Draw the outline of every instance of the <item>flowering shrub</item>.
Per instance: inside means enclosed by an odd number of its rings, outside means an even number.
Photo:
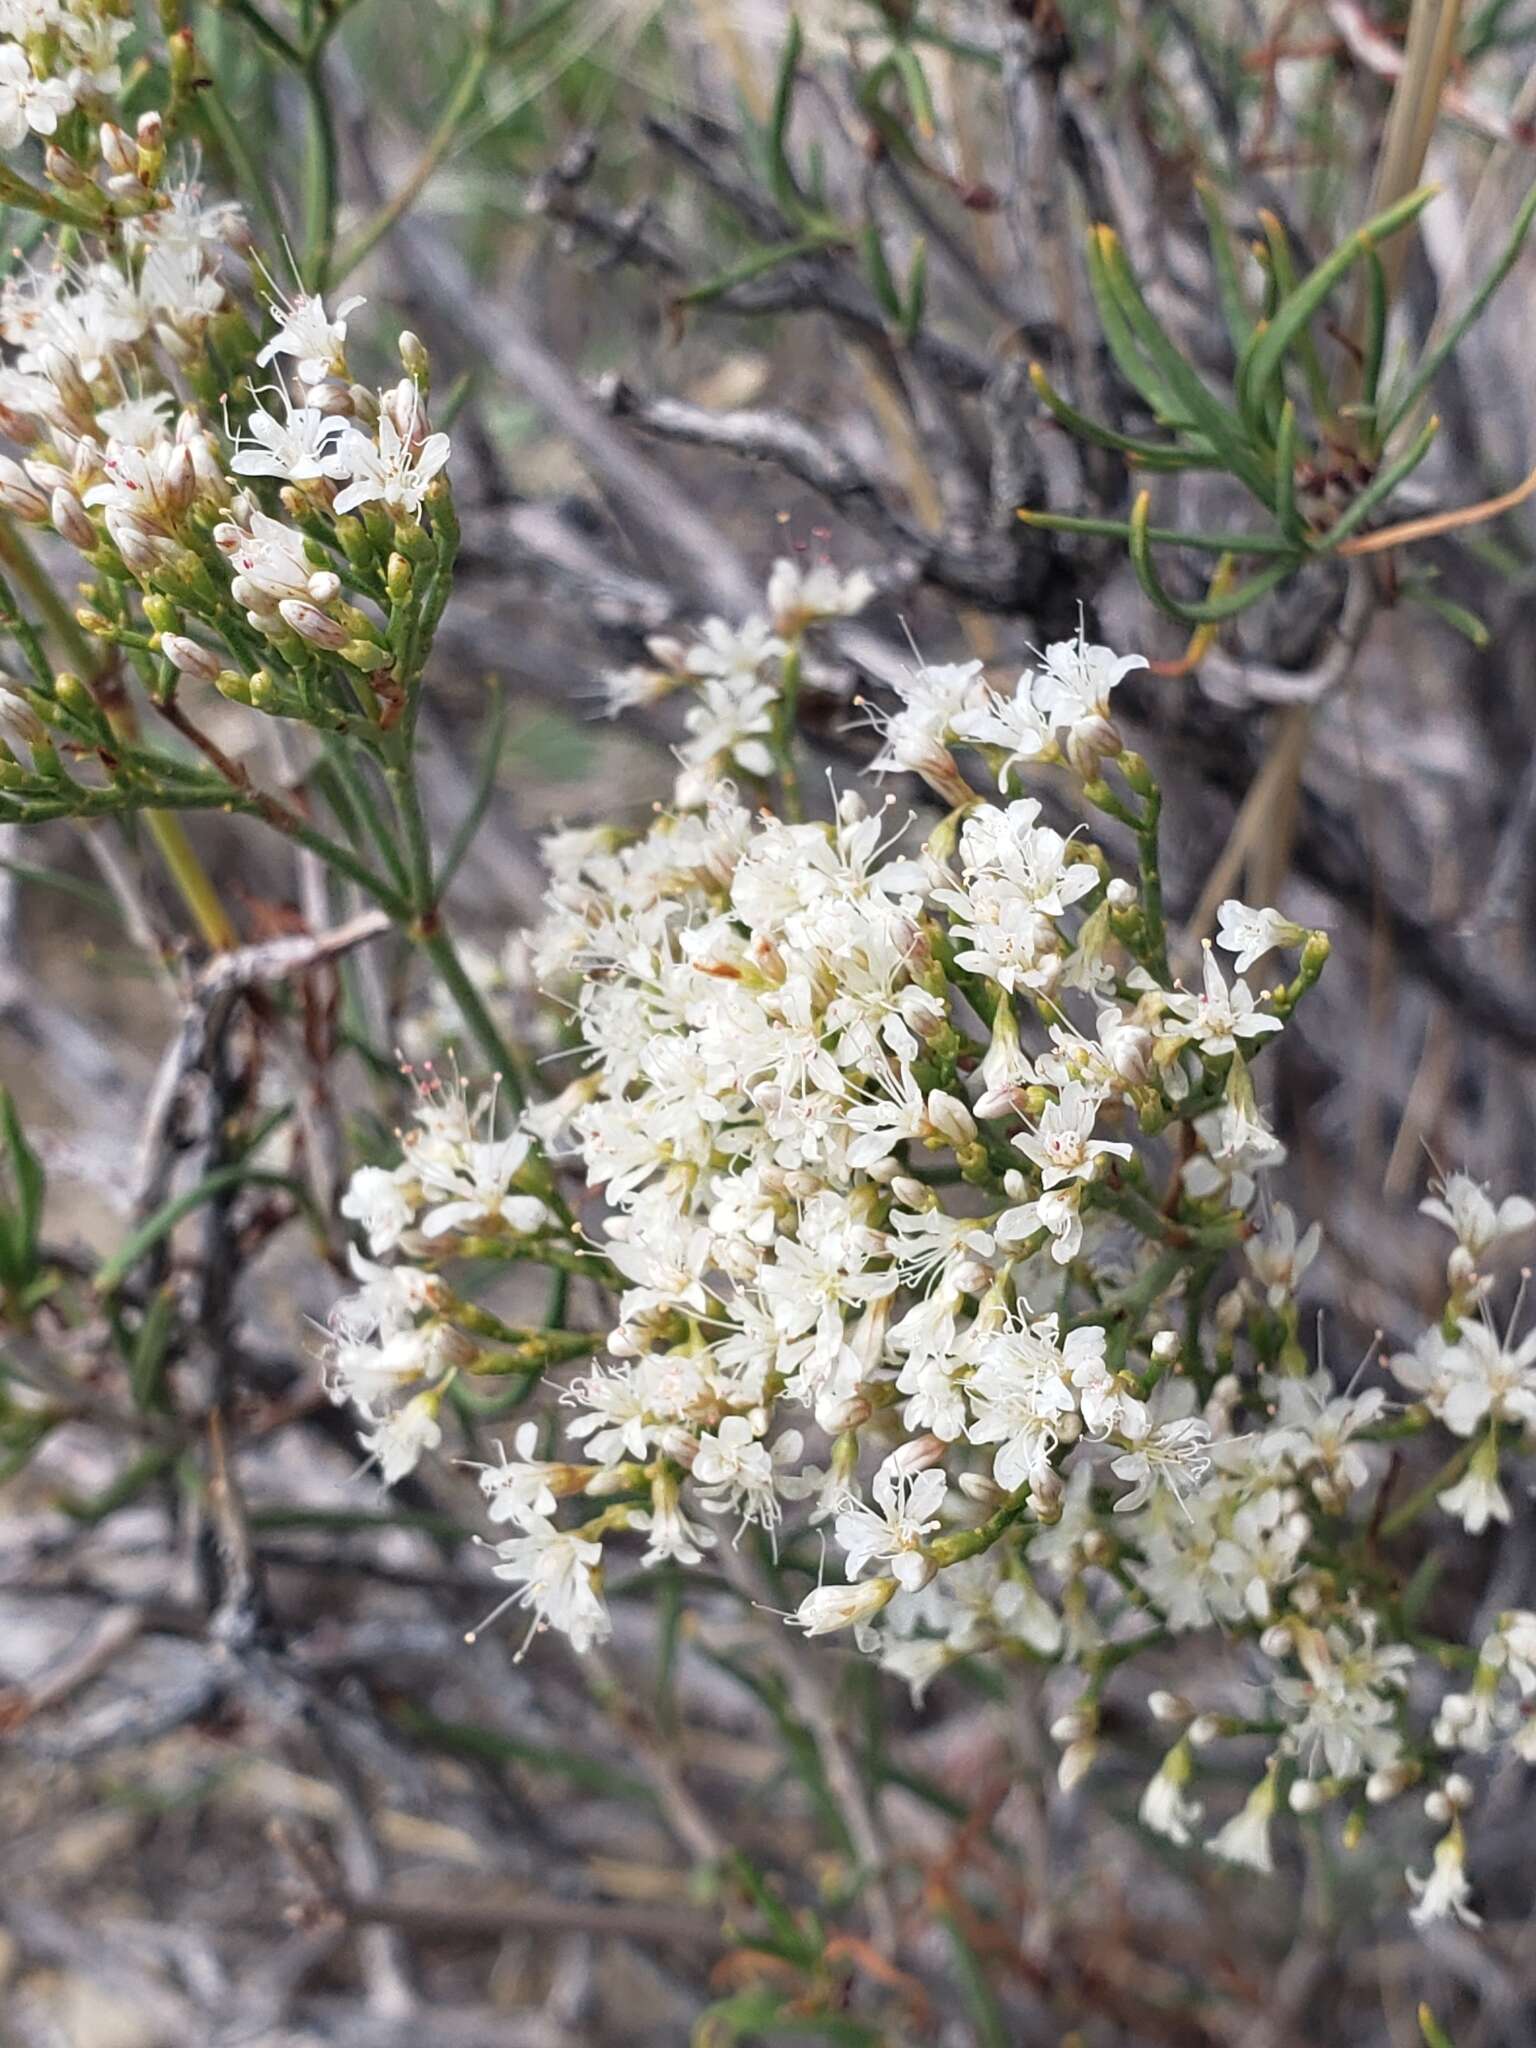
[[[806,816],[795,721],[808,640],[872,600],[869,578],[780,561],[758,616],[651,643],[652,662],[608,677],[610,709],[681,697],[675,800],[642,832],[601,825],[553,836],[547,913],[526,949],[567,1056],[564,1086],[540,1100],[444,925],[413,753],[423,679],[457,544],[446,434],[431,429],[426,350],[401,336],[402,378],[379,391],[353,378],[347,342],[362,299],[321,293],[326,264],[287,294],[250,256],[241,214],[167,154],[196,77],[190,37],[172,38],[168,103],[127,130],[111,119],[126,8],[29,4],[0,45],[0,147],[45,142],[42,185],[6,171],[2,196],[59,229],[59,246],[3,281],[0,509],[70,547],[91,574],[73,620],[14,531],[0,554],[78,667],[58,671],[16,592],[0,586],[26,675],[0,681],[0,821],[146,815],[210,946],[230,939],[173,813],[210,808],[259,819],[361,889],[426,956],[497,1084],[446,1086],[428,1066],[398,1159],[358,1167],[339,1206],[362,1240],[325,1344],[328,1390],[358,1410],[367,1458],[391,1484],[445,1445],[445,1404],[458,1375],[559,1377],[554,1436],[532,1418],[479,1479],[508,1601],[585,1652],[610,1634],[604,1565],[625,1545],[649,1568],[732,1563],[764,1543],[805,1589],[786,1622],[810,1636],[840,1632],[918,1695],[959,1660],[990,1654],[1059,1667],[1074,1684],[1054,1727],[1065,1785],[1093,1772],[1105,1689],[1121,1667],[1198,1632],[1242,1646],[1245,1707],[1152,1692],[1169,1745],[1139,1807],[1150,1830],[1268,1870],[1273,1817],[1421,1799],[1434,1826],[1413,1917],[1473,1920],[1462,1833],[1477,1760],[1507,1751],[1536,1762],[1536,1613],[1505,1612],[1473,1643],[1431,1635],[1390,1545],[1423,1515],[1476,1533],[1512,1514],[1505,1477],[1536,1422],[1536,1339],[1501,1334],[1488,1301],[1501,1248],[1536,1224],[1536,1207],[1450,1174],[1425,1209],[1451,1232],[1443,1313],[1379,1384],[1341,1390],[1301,1326],[1297,1292],[1320,1238],[1262,1190],[1284,1155],[1260,1102],[1261,1055],[1323,970],[1329,942],[1272,909],[1228,901],[1196,972],[1174,962],[1161,899],[1159,783],[1115,726],[1113,691],[1142,665],[1077,635],[1004,690],[975,663],[917,666],[882,710],[871,775],[919,777],[943,807],[936,823],[850,786]],[[306,730],[332,770],[330,818],[260,786],[206,729],[208,693]],[[596,1328],[510,1326],[476,1296],[498,1261],[588,1277],[614,1306]],[[1236,1814],[1206,1820],[1200,1759],[1227,1743],[1256,1775]],[[1445,1439],[1437,1476],[1401,1501],[1388,1446],[1422,1434]],[[31,1306],[35,1229],[5,1244],[7,1307]]]
[[[550,909],[531,946],[538,981],[572,1005],[573,1078],[500,1142],[467,1092],[426,1082],[397,1167],[360,1169],[346,1203],[371,1253],[333,1319],[330,1384],[368,1417],[367,1445],[392,1477],[441,1437],[438,1413],[455,1370],[541,1369],[567,1340],[500,1334],[443,1288],[453,1260],[513,1258],[587,1267],[618,1295],[603,1361],[563,1380],[558,1449],[530,1422],[481,1481],[509,1600],[583,1649],[606,1637],[605,1547],[633,1534],[645,1565],[693,1566],[754,1528],[787,1553],[807,1528],[830,1535],[827,1568],[787,1620],[812,1636],[843,1629],[918,1695],[956,1660],[986,1652],[1057,1663],[1082,1675],[1079,1696],[1054,1724],[1067,1784],[1093,1769],[1102,1689],[1119,1666],[1188,1632],[1215,1631],[1248,1645],[1252,1710],[1237,1714],[1154,1693],[1171,1745],[1142,1799],[1143,1822],[1181,1844],[1202,1828],[1196,1753],[1261,1737],[1268,1758],[1238,1814],[1201,1836],[1214,1855],[1268,1870],[1271,1816],[1422,1794],[1442,1832],[1413,1914],[1471,1916],[1461,1851],[1466,1757],[1507,1745],[1536,1761],[1536,1615],[1509,1613],[1472,1649],[1424,1635],[1380,1545],[1425,1510],[1477,1531],[1511,1513],[1499,1472],[1536,1410],[1536,1343],[1501,1340],[1484,1305],[1494,1255],[1536,1215],[1453,1174],[1426,1208],[1452,1232],[1445,1313],[1382,1386],[1341,1392],[1300,1331],[1296,1291],[1320,1241],[1260,1189],[1284,1155],[1261,1110],[1253,1065],[1323,967],[1328,942],[1270,910],[1227,901],[1193,989],[1171,971],[1158,885],[1158,785],[1114,728],[1111,692],[1139,663],[1082,639],[1051,646],[1009,694],[989,687],[979,663],[915,669],[881,726],[877,771],[915,771],[952,807],[916,846],[902,816],[847,789],[827,822],[800,818],[786,724],[808,631],[864,602],[865,583],[779,563],[762,614],[610,680],[615,702],[690,690],[675,805],[643,832],[564,830],[549,841]],[[1050,770],[1139,847],[1134,880],[1081,830],[1063,836],[1021,784]],[[1425,1495],[1394,1506],[1383,1489],[1387,1442],[1439,1427],[1457,1441]],[[607,1198],[598,1245],[549,1204],[530,1139]],[[1468,1668],[1471,1691],[1424,1697],[1440,1667]],[[1246,976],[1288,953],[1291,974],[1259,989]]]

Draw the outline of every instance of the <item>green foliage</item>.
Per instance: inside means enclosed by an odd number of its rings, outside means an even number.
[[[1124,539],[1142,589],[1161,611],[1187,624],[1214,626],[1248,609],[1314,560],[1352,551],[1432,448],[1440,423],[1433,417],[1406,433],[1435,376],[1508,275],[1536,217],[1536,186],[1525,199],[1498,259],[1456,320],[1394,388],[1383,383],[1388,295],[1378,249],[1413,224],[1435,192],[1424,186],[1366,222],[1298,280],[1284,231],[1273,215],[1262,216],[1264,239],[1253,251],[1266,285],[1263,308],[1251,307],[1229,227],[1212,187],[1197,187],[1206,219],[1218,296],[1235,356],[1230,395],[1217,395],[1152,310],[1115,231],[1100,224],[1087,237],[1087,269],[1104,339],[1117,368],[1169,437],[1161,442],[1132,436],[1086,417],[1055,389],[1040,364],[1031,365],[1031,381],[1041,402],[1073,435],[1122,455],[1132,471],[1212,470],[1238,482],[1267,517],[1266,525],[1243,535],[1178,533],[1153,527],[1149,493],[1138,494],[1129,521],[1089,521],[1030,509],[1019,514],[1029,525],[1055,531],[1112,534]],[[1221,556],[1204,600],[1183,601],[1167,588],[1153,559],[1153,546],[1165,542]],[[1358,340],[1342,339],[1353,373],[1329,378],[1320,355],[1319,332],[1342,332],[1329,318],[1333,299],[1353,280],[1363,308]],[[1273,565],[1234,587],[1231,563],[1244,554],[1276,555]],[[1481,624],[1455,607],[1457,629],[1480,636]],[[1444,617],[1444,602],[1424,600]]]

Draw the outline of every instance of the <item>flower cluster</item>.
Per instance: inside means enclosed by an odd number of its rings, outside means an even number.
[[[134,27],[131,0],[6,0],[0,11],[0,150],[15,151],[31,136],[53,138],[62,121],[77,109],[104,110],[122,89],[120,48]]]
[[[572,1006],[574,1076],[474,1171],[462,1111],[428,1101],[398,1167],[362,1169],[347,1203],[382,1258],[335,1314],[334,1381],[370,1413],[370,1446],[420,1443],[469,1324],[441,1295],[444,1264],[473,1251],[585,1265],[617,1298],[598,1362],[563,1382],[564,1456],[530,1423],[482,1481],[511,1599],[583,1648],[608,1633],[602,1566],[610,1542],[642,1538],[641,1565],[693,1565],[751,1539],[817,1579],[789,1619],[810,1635],[842,1629],[919,1693],[955,1661],[988,1649],[1060,1665],[1079,1685],[1055,1726],[1068,1784],[1095,1765],[1103,1688],[1124,1661],[1192,1631],[1217,1630],[1247,1645],[1241,1706],[1153,1696],[1176,1736],[1141,1803],[1144,1822],[1180,1843],[1196,1839],[1196,1754],[1220,1739],[1262,1750],[1253,1793],[1205,1842],[1214,1855],[1268,1869],[1273,1814],[1422,1789],[1447,1826],[1415,1914],[1468,1911],[1461,1857],[1466,1755],[1528,1739],[1529,1617],[1509,1617],[1431,1730],[1410,1719],[1409,1678],[1433,1659],[1348,1562],[1389,1464],[1380,1440],[1443,1426],[1465,1443],[1427,1499],[1474,1531],[1509,1509],[1497,1471],[1536,1413],[1536,1339],[1511,1350],[1486,1317],[1492,1253],[1536,1219],[1454,1175],[1426,1208],[1455,1232],[1446,1315],[1383,1383],[1343,1392],[1304,1353],[1296,1295],[1321,1241],[1261,1189],[1285,1153],[1261,1112],[1252,1065],[1321,970],[1328,944],[1270,909],[1226,902],[1191,987],[1170,970],[1157,864],[1158,789],[1113,722],[1111,693],[1139,664],[1079,639],[1056,645],[1005,695],[974,664],[916,669],[884,715],[878,769],[917,772],[951,807],[917,844],[905,819],[846,790],[823,822],[800,818],[784,706],[799,686],[805,633],[867,601],[864,583],[780,564],[759,617],[654,649],[659,666],[612,679],[613,703],[693,687],[674,805],[637,835],[602,826],[553,836],[548,913],[531,946],[537,975]],[[604,1200],[595,1244],[529,1175],[528,1135]],[[1046,814],[1050,791],[1125,826],[1138,850],[1134,876]],[[1260,988],[1245,977],[1287,948],[1297,956],[1290,980]],[[999,786],[981,795],[959,763],[968,752]],[[842,1565],[834,1579],[815,1566],[818,1534]],[[1398,1526],[1378,1496],[1376,1534]]]
[[[0,286],[0,429],[16,452],[0,456],[0,507],[23,526],[56,532],[94,572],[78,622],[93,639],[124,650],[156,706],[172,710],[184,679],[259,710],[358,738],[384,763],[398,756],[407,735],[394,735],[444,601],[456,530],[445,469],[450,443],[428,420],[428,361],[415,336],[401,337],[402,379],[380,390],[355,380],[347,358],[348,323],[362,299],[328,305],[310,290],[286,296],[252,257],[240,208],[206,196],[193,164],[177,165],[169,115],[143,114],[132,136],[108,117],[94,126],[71,108],[111,114],[115,47],[132,24],[128,8],[30,0],[9,10],[11,42],[0,44],[0,146],[15,146],[26,130],[51,136],[44,165],[58,198],[24,188],[64,217],[68,244],[15,265]],[[74,676],[54,674],[37,642],[22,639],[32,673],[0,679],[0,818],[14,820],[141,806],[159,794],[175,807],[246,797],[238,771],[193,766],[137,745],[97,692]],[[256,329],[270,317],[274,330],[260,346]]]

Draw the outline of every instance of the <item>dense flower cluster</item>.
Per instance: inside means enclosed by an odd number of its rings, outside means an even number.
[[[104,111],[119,83],[114,52],[133,24],[127,7],[30,0],[10,7],[0,51],[0,148],[48,135],[46,170],[69,216],[69,250],[15,263],[0,286],[0,428],[18,453],[0,456],[0,507],[25,526],[54,530],[98,576],[79,618],[90,635],[126,649],[157,701],[172,702],[182,677],[262,710],[340,732],[376,720],[365,742],[382,756],[397,676],[424,647],[448,590],[431,588],[456,540],[445,469],[450,444],[427,420],[427,359],[413,335],[400,339],[405,377],[381,391],[353,381],[346,354],[348,320],[364,301],[353,295],[331,308],[314,292],[283,293],[246,253],[249,236],[238,206],[206,196],[192,163],[176,169],[163,117],[149,112],[130,135],[109,118],[94,126],[73,109]],[[40,817],[83,806],[93,785],[66,780],[65,760],[102,764],[121,804],[132,805],[136,762],[113,746],[99,705],[75,677],[55,677],[38,654],[27,678],[0,677],[0,795],[6,817]],[[251,321],[271,315],[276,329],[260,347]],[[183,801],[209,801],[188,775]]]
[[[1536,1225],[1536,1207],[1451,1174],[1425,1207],[1452,1235],[1442,1315],[1373,1384],[1342,1390],[1302,1343],[1297,1292],[1321,1242],[1263,1189],[1284,1151],[1262,1112],[1252,1065],[1318,976],[1328,943],[1270,908],[1226,901],[1196,967],[1171,962],[1158,867],[1159,788],[1114,721],[1114,691],[1143,664],[1078,638],[1053,644],[1005,691],[976,662],[917,666],[879,710],[874,773],[920,777],[945,808],[929,829],[850,788],[819,821],[803,816],[793,749],[807,637],[872,600],[870,578],[782,560],[754,617],[650,642],[647,661],[605,679],[610,709],[683,694],[675,798],[645,831],[565,830],[548,844],[549,908],[525,955],[569,1019],[563,1091],[514,1115],[427,1070],[400,1156],[358,1168],[341,1206],[365,1242],[327,1332],[327,1385],[360,1413],[368,1459],[392,1483],[438,1446],[459,1374],[561,1375],[557,1436],[532,1419],[479,1479],[509,1600],[586,1650],[610,1633],[603,1572],[611,1543],[637,1543],[642,1567],[695,1565],[764,1542],[806,1589],[788,1620],[811,1636],[840,1630],[919,1694],[957,1661],[987,1651],[1059,1667],[1062,1782],[1095,1767],[1103,1692],[1122,1663],[1201,1630],[1242,1644],[1242,1680],[1212,1672],[1208,1704],[1157,1691],[1148,1704],[1170,1743],[1140,1802],[1149,1829],[1267,1870],[1274,1814],[1387,1803],[1417,1787],[1440,1834],[1413,1889],[1415,1918],[1473,1917],[1462,1827],[1480,1758],[1536,1758],[1536,1614],[1507,1611],[1476,1646],[1431,1636],[1381,1548],[1425,1511],[1477,1533],[1512,1516],[1508,1467],[1536,1428],[1536,1340],[1502,1330],[1489,1301],[1499,1254]],[[146,752],[130,718],[13,624],[31,675],[0,681],[0,819],[216,805],[257,810],[312,846],[313,819],[257,794],[179,702],[200,687],[358,745],[336,764],[343,841],[319,842],[430,954],[440,894],[410,771],[416,702],[456,543],[446,436],[430,429],[425,353],[402,336],[403,379],[380,391],[353,380],[347,338],[361,299],[282,291],[248,257],[241,215],[171,164],[170,109],[122,130],[109,116],[129,14],[113,0],[15,0],[0,13],[0,148],[41,152],[49,188],[26,188],[69,239],[1,284],[0,508],[69,542],[94,574],[80,624],[131,662],[144,697],[200,756]],[[601,1329],[516,1328],[459,1289],[455,1274],[501,1258],[590,1276],[613,1298]],[[1232,1742],[1258,1773],[1239,1811],[1206,1833],[1198,1755]],[[1449,1447],[1437,1479],[1399,1503],[1385,1441],[1427,1434]],[[453,952],[431,954],[461,1001],[470,978]]]
[[[335,1319],[334,1383],[370,1413],[369,1444],[394,1471],[437,1435],[436,1407],[475,1335],[441,1291],[443,1262],[466,1251],[580,1259],[584,1242],[535,1177],[531,1136],[605,1198],[602,1244],[585,1254],[618,1295],[604,1359],[563,1380],[564,1454],[525,1424],[509,1456],[480,1474],[512,1599],[583,1648],[605,1636],[604,1544],[634,1531],[645,1563],[692,1565],[756,1527],[789,1559],[819,1530],[841,1564],[789,1617],[810,1635],[843,1629],[919,1693],[956,1660],[986,1650],[1060,1663],[1085,1681],[1055,1727],[1068,1784],[1094,1764],[1100,1691],[1117,1665],[1189,1631],[1220,1629],[1250,1646],[1242,1711],[1154,1696],[1175,1737],[1141,1804],[1145,1824],[1183,1843],[1196,1838],[1195,1753],[1220,1738],[1268,1744],[1253,1794],[1206,1842],[1215,1855],[1268,1869],[1272,1814],[1423,1788],[1444,1832],[1414,1912],[1468,1914],[1460,1815],[1471,1790],[1455,1759],[1505,1744],[1529,1752],[1532,1616],[1507,1616],[1429,1728],[1409,1708],[1423,1640],[1345,1564],[1388,1461],[1380,1439],[1439,1424],[1464,1441],[1437,1500],[1470,1531],[1510,1512],[1499,1462],[1536,1413],[1536,1338],[1511,1348],[1484,1313],[1493,1252],[1536,1222],[1536,1210],[1453,1175],[1426,1209],[1453,1231],[1446,1315],[1383,1384],[1341,1392],[1300,1343],[1296,1291],[1321,1242],[1260,1188],[1284,1152],[1262,1115],[1250,1065],[1321,968],[1327,943],[1269,909],[1226,902],[1192,987],[1168,970],[1156,867],[1157,789],[1112,722],[1111,692],[1139,664],[1079,640],[1053,645],[1007,695],[988,686],[979,664],[918,668],[884,717],[879,768],[918,772],[952,807],[917,846],[904,819],[848,790],[824,823],[747,800],[746,783],[771,796],[807,628],[860,607],[868,586],[781,563],[760,617],[656,648],[657,668],[611,679],[614,704],[693,686],[674,805],[642,833],[570,829],[549,842],[550,907],[531,949],[538,979],[573,1002],[579,1071],[509,1142],[474,1137],[462,1098],[427,1090],[399,1166],[362,1169],[348,1200],[377,1260]],[[1091,839],[1048,822],[1043,792],[1065,786],[1136,836],[1134,881]],[[1264,990],[1244,978],[1280,948],[1300,954],[1291,981]],[[956,757],[969,749],[1000,785],[995,801],[975,791]],[[1020,795],[1022,767],[1057,775]]]

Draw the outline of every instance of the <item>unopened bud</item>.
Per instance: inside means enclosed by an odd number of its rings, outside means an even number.
[[[1129,881],[1122,877],[1112,878],[1106,888],[1106,901],[1112,910],[1125,910],[1133,907],[1137,899],[1137,891]]]
[[[1210,1713],[1201,1713],[1191,1721],[1188,1728],[1188,1739],[1194,1747],[1207,1747],[1221,1736],[1222,1729],[1220,1717]]]
[[[1369,1774],[1365,1786],[1365,1797],[1372,1805],[1383,1805],[1398,1797],[1412,1781],[1414,1772],[1402,1763],[1376,1769]]]
[[[1299,1815],[1308,1815],[1318,1812],[1326,1802],[1328,1795],[1325,1789],[1315,1781],[1303,1779],[1295,1782],[1290,1789],[1287,1801],[1292,1811]]]
[[[1058,1763],[1057,1776],[1058,1786],[1063,1793],[1070,1793],[1092,1768],[1098,1753],[1098,1743],[1091,1738],[1068,1744]]]
[[[50,518],[55,530],[72,545],[83,552],[92,549],[97,545],[97,533],[74,490],[66,486],[60,486],[53,491],[50,501]]]
[[[1164,1690],[1156,1690],[1148,1696],[1147,1706],[1155,1719],[1164,1724],[1182,1726],[1192,1718],[1193,1710],[1190,1704],[1183,1696]]]
[[[411,565],[405,557],[397,552],[392,552],[388,559],[385,582],[387,594],[392,604],[403,604],[410,598],[413,576]]]
[[[211,650],[181,633],[169,632],[160,635],[160,650],[178,672],[203,682],[216,684],[224,666]]]
[[[0,507],[28,523],[41,524],[51,520],[50,498],[26,473],[18,462],[0,454]]]
[[[347,386],[333,379],[327,379],[305,388],[305,403],[329,417],[350,417],[354,410],[351,392]]]
[[[136,123],[135,136],[140,149],[152,155],[163,154],[165,142],[163,119],[157,110],[151,109],[142,114]]]
[[[323,606],[332,602],[340,593],[342,587],[340,578],[334,571],[321,569],[310,575],[307,580],[307,591],[314,604]]]
[[[938,1436],[930,1431],[920,1436],[907,1440],[887,1457],[882,1468],[905,1476],[913,1476],[943,1461],[946,1454],[946,1446]]]
[[[419,384],[425,384],[430,374],[430,359],[425,345],[414,331],[407,329],[399,333],[398,350],[401,363],[407,374]]]
[[[347,645],[350,637],[348,630],[309,602],[292,598],[283,598],[278,605],[278,611],[284,622],[304,640],[327,651],[338,652]]]
[[[1049,1726],[1050,1738],[1059,1745],[1067,1745],[1085,1739],[1097,1730],[1097,1714],[1095,1708],[1090,1703],[1072,1708],[1055,1719]]]
[[[1461,1772],[1453,1772],[1444,1780],[1443,1789],[1446,1799],[1455,1811],[1464,1811],[1472,1804],[1475,1794],[1472,1781]]]
[[[64,190],[73,193],[86,189],[91,182],[88,175],[69,153],[51,141],[44,150],[44,169],[49,180]]]
[[[372,674],[389,665],[390,657],[386,649],[376,643],[360,639],[350,639],[339,650],[342,659],[351,666],[366,674]]]
[[[115,176],[132,178],[137,183],[138,163],[138,150],[135,141],[116,123],[104,122],[99,130],[99,147],[102,161]]]
[[[1161,1330],[1156,1333],[1151,1342],[1150,1350],[1153,1360],[1160,1365],[1170,1364],[1178,1357],[1181,1347],[1177,1333],[1171,1330]]]

